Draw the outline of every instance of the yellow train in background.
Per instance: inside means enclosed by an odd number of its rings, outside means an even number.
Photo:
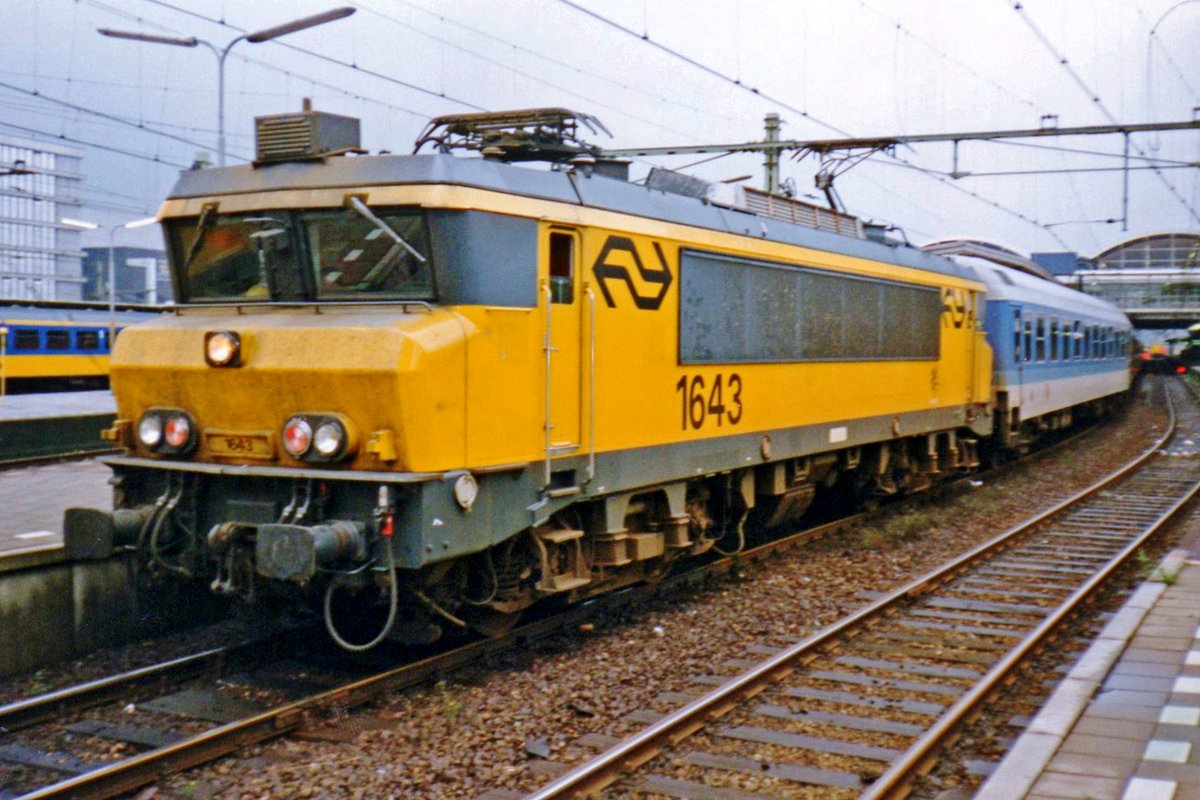
[[[864,238],[859,220],[785,198],[657,171],[641,186],[576,136],[589,118],[559,109],[438,118],[420,141],[437,152],[407,156],[345,156],[357,145],[355,120],[312,112],[258,119],[258,161],[252,166],[184,172],[162,209],[178,303],[172,314],[124,333],[112,360],[119,419],[109,434],[128,454],[108,460],[115,473],[115,510],[71,509],[64,523],[68,549],[79,557],[104,557],[121,547],[135,548],[152,574],[202,581],[219,593],[250,599],[282,596],[322,610],[330,635],[352,650],[392,637],[421,642],[457,625],[493,632],[541,597],[579,598],[662,575],[681,556],[741,547],[748,520],[768,528],[799,517],[815,500],[880,496],[915,490],[978,465],[980,443],[995,434],[992,351],[981,325],[985,287],[972,268],[914,249]],[[1107,398],[1095,396],[1080,406],[1095,411]]]
[[[48,302],[0,301],[0,379],[4,393],[26,393],[102,389],[108,387],[108,366],[111,342],[126,326],[150,319],[157,312],[153,307],[121,305],[110,315],[106,306],[94,303],[64,301]]]

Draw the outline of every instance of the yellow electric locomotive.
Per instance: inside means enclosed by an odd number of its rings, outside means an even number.
[[[245,597],[286,596],[322,607],[330,632],[347,647],[368,647],[388,634],[422,640],[451,624],[492,630],[541,597],[576,599],[661,574],[680,555],[738,547],[748,516],[768,526],[800,515],[819,492],[833,487],[862,496],[912,490],[976,463],[975,442],[990,431],[991,353],[978,324],[983,285],[951,261],[865,238],[858,220],[791,200],[660,172],[635,185],[575,135],[591,119],[559,109],[439,118],[421,140],[437,152],[407,156],[345,154],[357,148],[355,121],[313,112],[258,119],[258,159],[253,166],[186,171],[161,209],[178,302],[173,315],[124,332],[113,358],[112,383],[120,413],[111,434],[128,452],[109,461],[115,473],[115,510],[73,509],[66,516],[66,544],[77,556],[105,556],[117,547],[134,547],[153,573],[203,580],[217,592]]]

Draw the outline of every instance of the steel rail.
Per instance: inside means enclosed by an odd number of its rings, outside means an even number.
[[[21,795],[19,800],[45,800],[49,798],[107,798],[134,790],[166,776],[209,761],[243,747],[283,735],[302,726],[308,713],[355,706],[369,701],[387,689],[415,684],[444,671],[467,665],[496,645],[493,640],[482,640],[446,654],[435,655],[418,662],[401,666],[267,711],[251,717],[226,724],[191,737]]]
[[[387,690],[415,685],[430,677],[467,666],[484,655],[506,651],[525,641],[545,636],[662,591],[685,586],[699,574],[725,574],[737,568],[739,564],[797,546],[896,509],[892,506],[885,509],[855,514],[750,548],[732,556],[722,557],[662,582],[634,587],[598,598],[586,607],[576,607],[551,618],[528,623],[499,638],[480,641],[406,665],[214,729],[166,747],[155,749],[20,796],[20,800],[42,800],[46,798],[105,798],[133,790],[178,771],[202,764],[246,746],[281,736],[303,726],[306,714],[332,708],[342,709],[365,703]],[[159,679],[183,679],[189,669],[197,675],[212,665],[236,656],[241,648],[260,646],[259,642],[208,651],[0,707],[0,731],[22,727],[43,721],[69,705],[78,708],[100,704],[114,696],[118,688]],[[1067,445],[1087,433],[1088,429],[1037,452],[1041,456]],[[1001,465],[985,474],[1001,473],[1023,463],[1025,459]]]
[[[1142,546],[1200,492],[1199,480],[1107,564],[1078,589],[952,706],[938,718],[932,726],[860,796],[860,800],[876,800],[907,795],[914,780],[926,770],[933,756],[955,729],[971,718],[973,714],[1021,664],[1024,658],[1051,636],[1057,626],[1072,613]],[[1167,434],[1160,440],[1164,443],[1174,433],[1175,415],[1168,396],[1168,406],[1171,416]],[[1196,389],[1184,380],[1184,385],[1195,400],[1200,397]]]
[[[908,796],[913,781],[926,771],[936,753],[947,741],[952,732],[971,719],[973,715],[1022,663],[1028,655],[1042,644],[1068,616],[1074,612],[1125,562],[1200,492],[1200,481],[1196,481],[1178,501],[1162,514],[1141,534],[1075,592],[1013,649],[949,709],[895,762],[860,796],[860,800],[875,800]]]
[[[1174,435],[1176,418],[1168,396],[1169,422],[1163,435],[1142,453],[1101,480],[929,573],[912,581],[850,615],[784,650],[752,669],[734,678],[583,764],[567,772],[540,789],[526,796],[525,800],[557,800],[596,794],[626,773],[649,761],[667,746],[676,744],[704,727],[710,720],[724,715],[792,670],[800,659],[884,614],[904,601],[918,597],[960,573],[973,563],[1003,548],[1014,538],[1127,476],[1153,457]],[[917,764],[928,755],[928,749],[911,757]],[[1172,508],[1172,514],[1187,501],[1182,499]],[[993,685],[981,695],[987,696]],[[879,785],[887,773],[875,782]],[[1200,487],[1194,487],[1188,498]]]
[[[335,707],[344,708],[367,702],[384,691],[414,685],[436,675],[469,665],[482,656],[511,649],[522,642],[557,632],[610,610],[626,607],[659,591],[685,586],[699,574],[724,574],[736,568],[740,559],[759,558],[783,547],[796,546],[861,520],[865,513],[827,523],[751,549],[735,557],[724,557],[660,583],[642,585],[602,597],[585,607],[577,607],[549,619],[531,622],[499,638],[480,641],[369,677],[205,733],[21,795],[20,800],[48,798],[105,798],[138,788],[174,772],[210,761],[245,746],[289,733],[302,725],[304,713]],[[69,707],[80,708],[97,705],[117,696],[122,688],[155,680],[181,680],[240,654],[241,649],[262,645],[258,642],[212,650],[24,700],[0,708],[0,733],[42,722]]]
[[[183,681],[202,674],[206,671],[218,667],[226,660],[250,649],[260,647],[263,642],[250,642],[206,650],[201,652],[58,690],[0,706],[0,733],[10,732],[44,721],[69,709],[76,710],[94,706],[124,695],[132,687],[155,681]]]

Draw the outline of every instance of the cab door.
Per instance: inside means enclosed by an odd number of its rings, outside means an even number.
[[[543,295],[547,304],[546,401],[546,458],[576,451],[581,444],[582,337],[582,310],[584,306],[580,283],[581,236],[577,230],[559,227],[545,228],[542,249],[546,282],[543,286]]]

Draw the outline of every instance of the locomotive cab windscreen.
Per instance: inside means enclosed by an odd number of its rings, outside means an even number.
[[[180,298],[186,302],[245,302],[384,299],[432,301],[435,296],[426,213],[418,209],[392,208],[373,211],[356,198],[344,209],[282,210],[222,215],[209,205],[198,217],[167,221],[166,228]]]

